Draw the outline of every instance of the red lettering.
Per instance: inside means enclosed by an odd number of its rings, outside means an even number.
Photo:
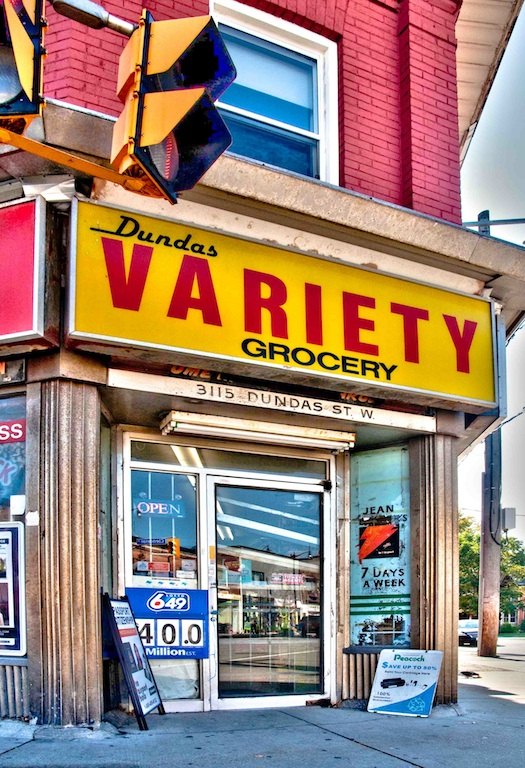
[[[375,298],[346,292],[343,292],[343,308],[344,336],[345,350],[375,355],[378,355],[379,349],[377,345],[372,344],[361,341],[360,336],[360,330],[375,331],[375,324],[373,320],[361,317],[359,313],[360,307],[375,308]]]
[[[305,307],[306,329],[306,339],[307,343],[319,345],[323,345],[322,308],[322,291],[321,286],[313,284],[305,283]]]
[[[262,310],[266,309],[270,314],[272,336],[280,338],[288,338],[287,323],[287,315],[283,307],[287,299],[287,291],[285,283],[276,276],[252,270],[244,269],[245,321],[245,331],[252,333],[262,333]],[[262,296],[264,285],[269,289],[269,295],[265,297]]]
[[[187,319],[189,309],[195,309],[201,312],[204,324],[219,326],[222,324],[208,260],[184,254],[168,312],[166,316],[178,319]],[[198,289],[198,296],[192,296],[195,283]]]
[[[403,318],[405,357],[405,362],[419,363],[418,320],[429,320],[429,311],[407,305],[395,303],[391,303],[391,312],[401,315]]]
[[[123,241],[103,237],[102,242],[112,299],[113,307],[135,311],[139,310],[153,252],[152,247],[134,243],[128,277],[126,275]]]
[[[444,314],[443,316],[456,350],[456,366],[458,372],[470,373],[469,354],[470,350],[477,326],[476,322],[469,320],[465,320],[463,328],[463,332],[460,331],[458,321],[456,317]]]

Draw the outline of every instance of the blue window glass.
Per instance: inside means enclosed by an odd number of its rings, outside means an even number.
[[[319,170],[318,146],[317,63],[314,59],[220,24],[220,30],[237,70],[237,78],[221,97],[221,113],[232,133],[233,143],[230,149],[237,154],[310,176],[318,176]]]

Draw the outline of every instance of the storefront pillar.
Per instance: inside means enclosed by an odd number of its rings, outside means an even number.
[[[441,673],[436,696],[436,703],[451,703],[457,701],[457,682],[458,648],[457,627],[459,604],[459,543],[457,493],[457,455],[455,438],[442,435],[433,435],[413,439],[410,445],[411,477],[412,593],[412,647],[428,650],[440,650],[444,653]]]
[[[102,712],[101,665],[101,633],[98,554],[98,511],[99,507],[98,472],[100,407],[97,386],[63,379],[54,379],[28,385],[28,419],[33,426],[39,425],[38,431],[32,431],[28,446],[28,509],[33,516],[32,525],[28,530],[28,640],[29,680],[31,712],[42,723],[63,725],[100,722]],[[39,575],[32,581],[31,573]]]

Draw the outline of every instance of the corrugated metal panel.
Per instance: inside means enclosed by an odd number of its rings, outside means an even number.
[[[347,655],[348,663],[348,677],[349,693],[348,698],[351,700],[364,700],[369,699],[379,656],[379,653],[352,653]]]
[[[22,719],[26,719],[30,717],[29,700],[29,694],[27,668],[24,666],[0,665],[0,718]]]

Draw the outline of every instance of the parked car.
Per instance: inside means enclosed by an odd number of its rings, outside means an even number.
[[[477,645],[479,624],[478,619],[466,619],[459,621],[459,645]]]

